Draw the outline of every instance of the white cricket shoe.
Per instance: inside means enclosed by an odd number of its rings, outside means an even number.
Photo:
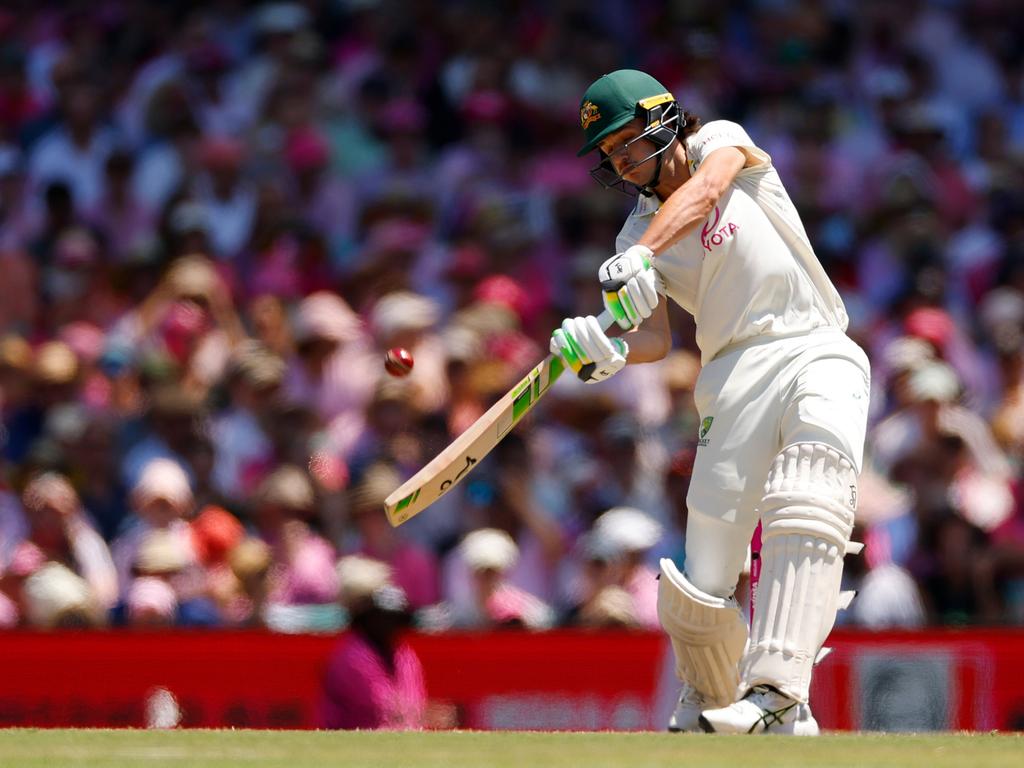
[[[701,732],[702,730],[698,721],[703,710],[707,704],[704,696],[688,683],[683,683],[679,699],[674,711],[671,716],[668,725],[668,732]]]
[[[751,689],[743,699],[726,707],[704,711],[698,720],[700,726],[705,732],[722,733],[759,733],[763,732],[803,736],[815,736],[819,734],[819,728],[808,705],[797,702],[767,685],[758,685]]]

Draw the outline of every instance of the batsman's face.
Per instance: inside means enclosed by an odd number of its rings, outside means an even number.
[[[599,142],[598,147],[606,156],[617,174],[628,182],[641,186],[651,181],[656,164],[656,158],[651,157],[656,148],[654,144],[646,139],[637,139],[643,132],[643,122],[639,118]]]

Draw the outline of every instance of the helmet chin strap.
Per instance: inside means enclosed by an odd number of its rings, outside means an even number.
[[[652,176],[648,183],[642,186],[636,185],[639,193],[646,197],[650,197],[655,194],[655,190],[658,184],[662,170],[664,157],[671,145],[671,143],[665,149],[657,155],[655,168]]]

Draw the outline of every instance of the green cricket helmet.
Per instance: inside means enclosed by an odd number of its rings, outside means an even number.
[[[576,155],[582,156],[597,148],[600,141],[624,127],[634,119],[640,117],[645,127],[641,134],[628,143],[646,139],[654,145],[655,151],[625,171],[657,157],[655,172],[650,182],[642,187],[626,181],[615,170],[607,155],[601,152],[601,163],[591,170],[591,175],[605,187],[624,189],[627,183],[642,194],[651,195],[660,175],[664,153],[677,140],[681,124],[679,107],[674,97],[658,80],[641,71],[622,69],[604,75],[590,85],[582,97],[580,107],[580,121],[584,134],[584,143]]]

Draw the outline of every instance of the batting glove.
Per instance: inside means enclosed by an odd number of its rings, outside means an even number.
[[[604,306],[622,329],[634,328],[651,315],[659,302],[657,271],[653,267],[653,253],[647,246],[635,245],[603,263],[599,269],[598,278],[602,286]]]
[[[609,338],[602,329],[594,316],[566,318],[560,328],[553,332],[550,343],[550,352],[560,357],[568,368],[574,371],[580,379],[586,383],[595,383],[609,378],[625,366],[629,348],[624,340],[617,338]]]

